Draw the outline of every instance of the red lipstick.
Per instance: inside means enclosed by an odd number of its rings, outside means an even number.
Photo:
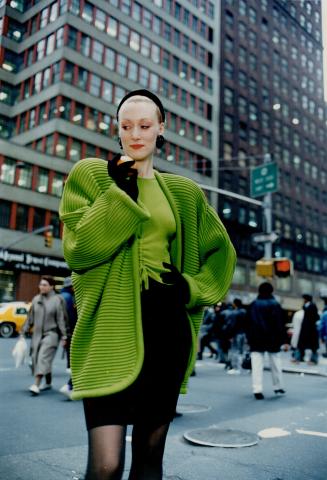
[[[133,144],[129,146],[134,149],[139,149],[145,146],[142,144]]]

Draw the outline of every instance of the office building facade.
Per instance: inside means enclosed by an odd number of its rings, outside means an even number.
[[[265,157],[277,163],[279,170],[279,190],[273,194],[273,229],[281,235],[273,247],[274,256],[291,258],[294,262],[295,276],[276,281],[277,292],[287,308],[294,309],[300,306],[299,296],[305,292],[316,295],[327,286],[327,155],[326,114],[324,103],[323,79],[321,2],[300,0],[223,0],[221,16],[221,75],[220,144],[220,188],[250,196],[250,168],[264,163]],[[263,256],[263,246],[254,243],[251,239],[253,233],[263,231],[262,208],[226,197],[219,204],[219,211],[231,235],[239,256],[239,261],[234,280],[233,291],[247,301],[254,296],[259,279],[255,273],[255,261]]]
[[[218,180],[218,108],[217,101],[219,90],[219,3],[206,0],[179,1],[167,0],[140,1],[130,0],[55,0],[27,1],[1,0],[0,5],[0,197],[1,204],[0,219],[1,250],[0,267],[0,300],[29,299],[35,293],[40,273],[51,273],[60,279],[69,273],[63,261],[61,246],[62,227],[58,217],[58,207],[65,179],[75,162],[86,157],[96,157],[108,160],[119,150],[115,117],[116,106],[127,91],[138,88],[148,88],[160,96],[167,110],[166,146],[157,152],[155,163],[159,170],[183,174],[202,184],[217,186]],[[51,249],[45,247],[43,235],[29,235],[35,229],[51,224],[54,228],[54,243]]]

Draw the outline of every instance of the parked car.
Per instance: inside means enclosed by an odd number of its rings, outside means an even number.
[[[6,303],[0,303],[0,335],[5,338],[8,338],[20,332],[26,320],[30,305],[29,303],[21,302],[10,302]]]

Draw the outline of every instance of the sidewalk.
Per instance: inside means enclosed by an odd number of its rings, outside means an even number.
[[[283,371],[289,373],[305,374],[312,375],[316,375],[320,376],[327,377],[327,358],[322,357],[322,355],[319,355],[318,365],[308,365],[307,362],[301,362],[298,364],[293,363],[290,361],[291,357],[291,352],[281,352],[282,358],[283,367]],[[268,363],[265,368],[269,369]]]

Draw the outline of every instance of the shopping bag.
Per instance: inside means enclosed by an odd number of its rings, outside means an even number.
[[[12,351],[12,354],[14,358],[15,363],[15,367],[18,368],[24,364],[28,354],[28,348],[27,343],[24,337],[20,337],[18,341],[16,343]]]

